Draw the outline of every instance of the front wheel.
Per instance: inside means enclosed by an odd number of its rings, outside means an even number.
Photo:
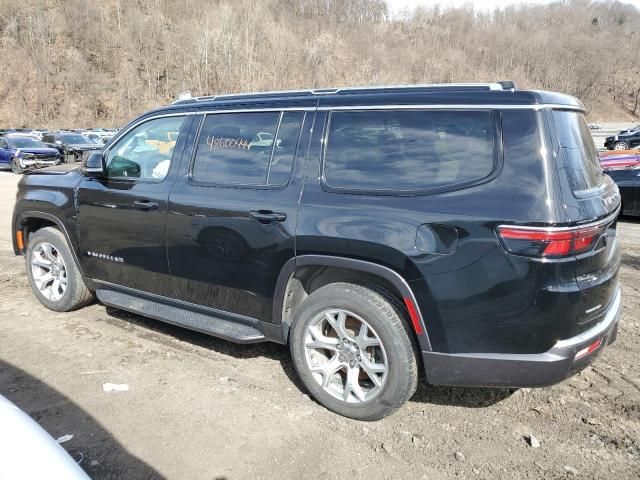
[[[613,149],[616,150],[628,150],[629,148],[628,144],[625,142],[616,142],[614,145]]]
[[[29,236],[26,254],[27,275],[33,292],[42,305],[53,311],[64,312],[76,309],[89,303],[93,297],[92,293],[86,287],[64,236],[57,228],[47,227],[39,230]]]
[[[11,161],[11,169],[14,174],[20,174],[24,173],[24,169],[20,164],[19,159],[14,157]]]
[[[405,403],[416,391],[418,376],[417,357],[403,313],[394,303],[382,294],[363,286],[346,283],[334,283],[325,286],[312,293],[300,307],[291,329],[290,347],[295,367],[304,385],[315,399],[325,407],[341,415],[359,420],[371,421],[380,419],[392,413]]]

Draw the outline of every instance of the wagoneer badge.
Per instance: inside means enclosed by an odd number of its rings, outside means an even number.
[[[118,257],[90,251],[87,251],[87,255],[93,257],[95,257],[112,261],[118,263],[124,263],[124,259],[122,257]]]

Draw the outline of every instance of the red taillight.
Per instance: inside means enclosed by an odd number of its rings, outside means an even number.
[[[606,228],[606,225],[556,229],[552,228],[539,228],[512,226],[498,226],[498,233],[506,249],[510,252],[518,254],[539,257],[562,257],[581,253],[587,251],[593,247]]]

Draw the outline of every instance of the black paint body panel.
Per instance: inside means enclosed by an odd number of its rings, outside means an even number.
[[[422,351],[464,369],[474,368],[467,355],[542,355],[559,342],[581,334],[600,322],[616,296],[620,253],[612,220],[608,239],[590,253],[560,261],[543,261],[507,253],[495,234],[498,225],[571,226],[615,216],[620,202],[615,184],[608,178],[597,195],[575,197],[562,170],[557,136],[554,131],[551,108],[581,108],[576,100],[560,94],[529,91],[416,91],[390,90],[386,93],[363,91],[350,94],[304,95],[224,98],[212,101],[186,102],[149,112],[130,124],[159,115],[189,114],[178,140],[168,177],[160,183],[118,182],[84,177],[79,169],[60,175],[28,175],[21,181],[14,216],[14,230],[24,228],[25,220],[36,215],[54,219],[67,235],[87,280],[97,281],[137,291],[171,307],[196,309],[198,314],[214,316],[226,311],[227,319],[242,318],[274,328],[265,338],[287,342],[287,325],[281,325],[283,298],[287,281],[300,265],[342,266],[378,275],[415,302],[426,332],[416,336]],[[491,109],[495,134],[495,169],[489,177],[468,187],[418,194],[397,195],[330,191],[323,182],[322,163],[331,108],[354,109],[364,105],[374,108],[392,105]],[[217,110],[276,109],[305,109],[306,115],[290,181],[284,188],[230,187],[194,184],[190,177],[193,148],[204,113]],[[484,366],[460,384],[521,384],[516,381],[480,381]],[[152,200],[159,208],[149,211],[128,208],[138,199]],[[278,222],[263,222],[252,216],[256,211],[283,214]],[[146,308],[160,318],[172,310],[150,305]],[[558,365],[561,372],[549,378],[563,379],[571,360]],[[92,256],[88,251],[124,259],[120,262]],[[104,147],[108,150],[127,131],[127,126]],[[445,378],[434,376],[436,383],[447,383]]]

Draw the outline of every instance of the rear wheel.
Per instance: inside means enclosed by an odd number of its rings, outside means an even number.
[[[616,142],[614,145],[613,149],[616,150],[628,150],[629,148],[628,144],[625,142]]]
[[[26,261],[27,273],[32,290],[40,303],[51,310],[62,312],[74,310],[87,304],[94,298],[85,285],[64,236],[57,228],[47,227],[39,230],[29,236],[26,255]]]
[[[418,378],[416,353],[409,335],[406,321],[393,302],[382,294],[362,286],[348,283],[333,283],[320,288],[308,297],[298,311],[291,330],[290,345],[295,367],[306,388],[320,404],[337,413],[358,420],[377,420],[390,414],[404,404],[415,392]]]

